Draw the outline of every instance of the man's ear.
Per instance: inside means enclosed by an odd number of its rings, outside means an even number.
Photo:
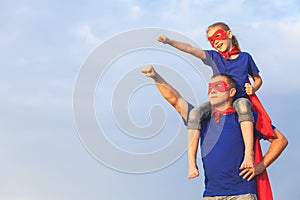
[[[236,93],[236,88],[231,88],[229,92],[230,92],[230,97],[234,97]]]

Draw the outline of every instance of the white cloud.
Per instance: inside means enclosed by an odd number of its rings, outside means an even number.
[[[143,12],[140,6],[134,5],[136,6],[132,6],[131,9],[131,15],[136,18],[139,17],[141,17],[143,14]]]
[[[241,32],[242,44],[242,48],[246,46],[256,61],[266,81],[264,81],[264,87],[268,87],[267,91],[275,93],[279,91],[282,93],[289,93],[295,91],[299,91],[300,87],[300,79],[298,78],[299,68],[297,65],[297,56],[298,46],[300,46],[300,38],[298,37],[300,30],[300,16],[288,16],[290,17],[283,18],[279,20],[267,19],[263,21],[261,20],[251,24],[248,31],[246,29]]]
[[[86,25],[81,26],[79,30],[79,35],[89,44],[93,45],[97,45],[99,43],[100,39],[95,36],[91,30],[90,26],[88,24],[84,24]]]
[[[295,0],[278,0],[274,1],[270,1],[270,4],[272,4],[276,7],[280,8],[284,7],[289,8],[287,7],[291,8],[296,6],[299,5],[299,1]]]

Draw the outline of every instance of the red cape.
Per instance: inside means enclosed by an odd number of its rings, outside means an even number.
[[[261,103],[258,98],[254,93],[253,95],[249,95],[249,98],[252,104],[253,108],[254,111],[258,113],[258,117],[256,123],[256,130],[258,130],[263,136],[270,137],[274,137],[274,134],[271,120]],[[265,170],[264,172],[256,176],[257,192],[257,194],[258,200],[273,200],[272,192],[269,179],[268,178],[267,171]],[[255,164],[259,163],[262,159],[263,158],[262,151],[260,146],[260,142],[261,137],[257,137],[255,138],[254,149],[254,162]]]

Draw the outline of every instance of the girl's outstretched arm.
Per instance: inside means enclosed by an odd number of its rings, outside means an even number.
[[[165,44],[168,44],[180,50],[193,55],[203,60],[207,59],[206,58],[206,55],[204,50],[197,48],[189,44],[182,42],[171,39],[164,35],[160,35],[157,40],[159,41],[157,42],[161,42]]]

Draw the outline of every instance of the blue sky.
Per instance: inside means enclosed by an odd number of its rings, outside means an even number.
[[[206,26],[217,21],[226,21],[239,40],[242,50],[250,52],[260,69],[264,83],[258,94],[275,124],[289,139],[289,146],[279,159],[268,169],[274,193],[275,199],[296,199],[300,194],[298,187],[300,160],[298,154],[300,142],[297,137],[297,115],[300,111],[298,104],[300,85],[297,50],[300,45],[300,2],[296,0],[276,0],[272,1],[260,0],[230,0],[223,3],[214,0],[150,1],[119,0],[107,1],[4,1],[0,2],[0,49],[2,72],[0,76],[1,106],[0,123],[0,157],[1,161],[0,200],[36,200],[41,199],[72,200],[87,199],[91,200],[108,199],[112,200],[157,199],[200,199],[203,191],[203,171],[196,180],[187,180],[186,153],[171,164],[153,172],[137,174],[122,172],[111,168],[100,162],[84,146],[77,132],[73,116],[72,99],[77,76],[83,64],[98,47],[115,36],[133,30],[150,27],[172,30],[182,34],[191,39],[204,49],[211,48],[205,37]],[[149,80],[142,75],[132,75],[147,84],[135,91],[127,102],[126,109],[133,121],[142,127],[150,123],[148,111],[153,105],[160,105],[160,112],[165,113],[164,131],[151,138],[135,140],[121,132],[119,127],[111,120],[112,114],[109,96],[116,95],[112,91],[127,73],[138,68],[141,64],[156,63],[158,71],[168,79],[185,96],[195,103],[199,103],[205,100],[206,89],[204,80],[199,81],[190,65],[177,57],[158,50],[141,49],[136,52],[124,55],[112,62],[109,69],[99,82],[95,100],[95,112],[100,123],[104,121],[103,129],[109,139],[117,146],[129,152],[143,153],[147,151],[154,151],[167,145],[181,125],[181,120],[176,113],[161,97]],[[180,76],[192,86],[191,92],[185,91],[185,82],[178,82]],[[196,93],[195,99],[189,97],[190,93]],[[125,85],[131,86],[135,81],[129,81]],[[166,66],[169,71],[159,66]],[[117,95],[117,102],[122,103]],[[99,60],[105,59],[99,55]],[[136,39],[141,40],[142,35]]]

